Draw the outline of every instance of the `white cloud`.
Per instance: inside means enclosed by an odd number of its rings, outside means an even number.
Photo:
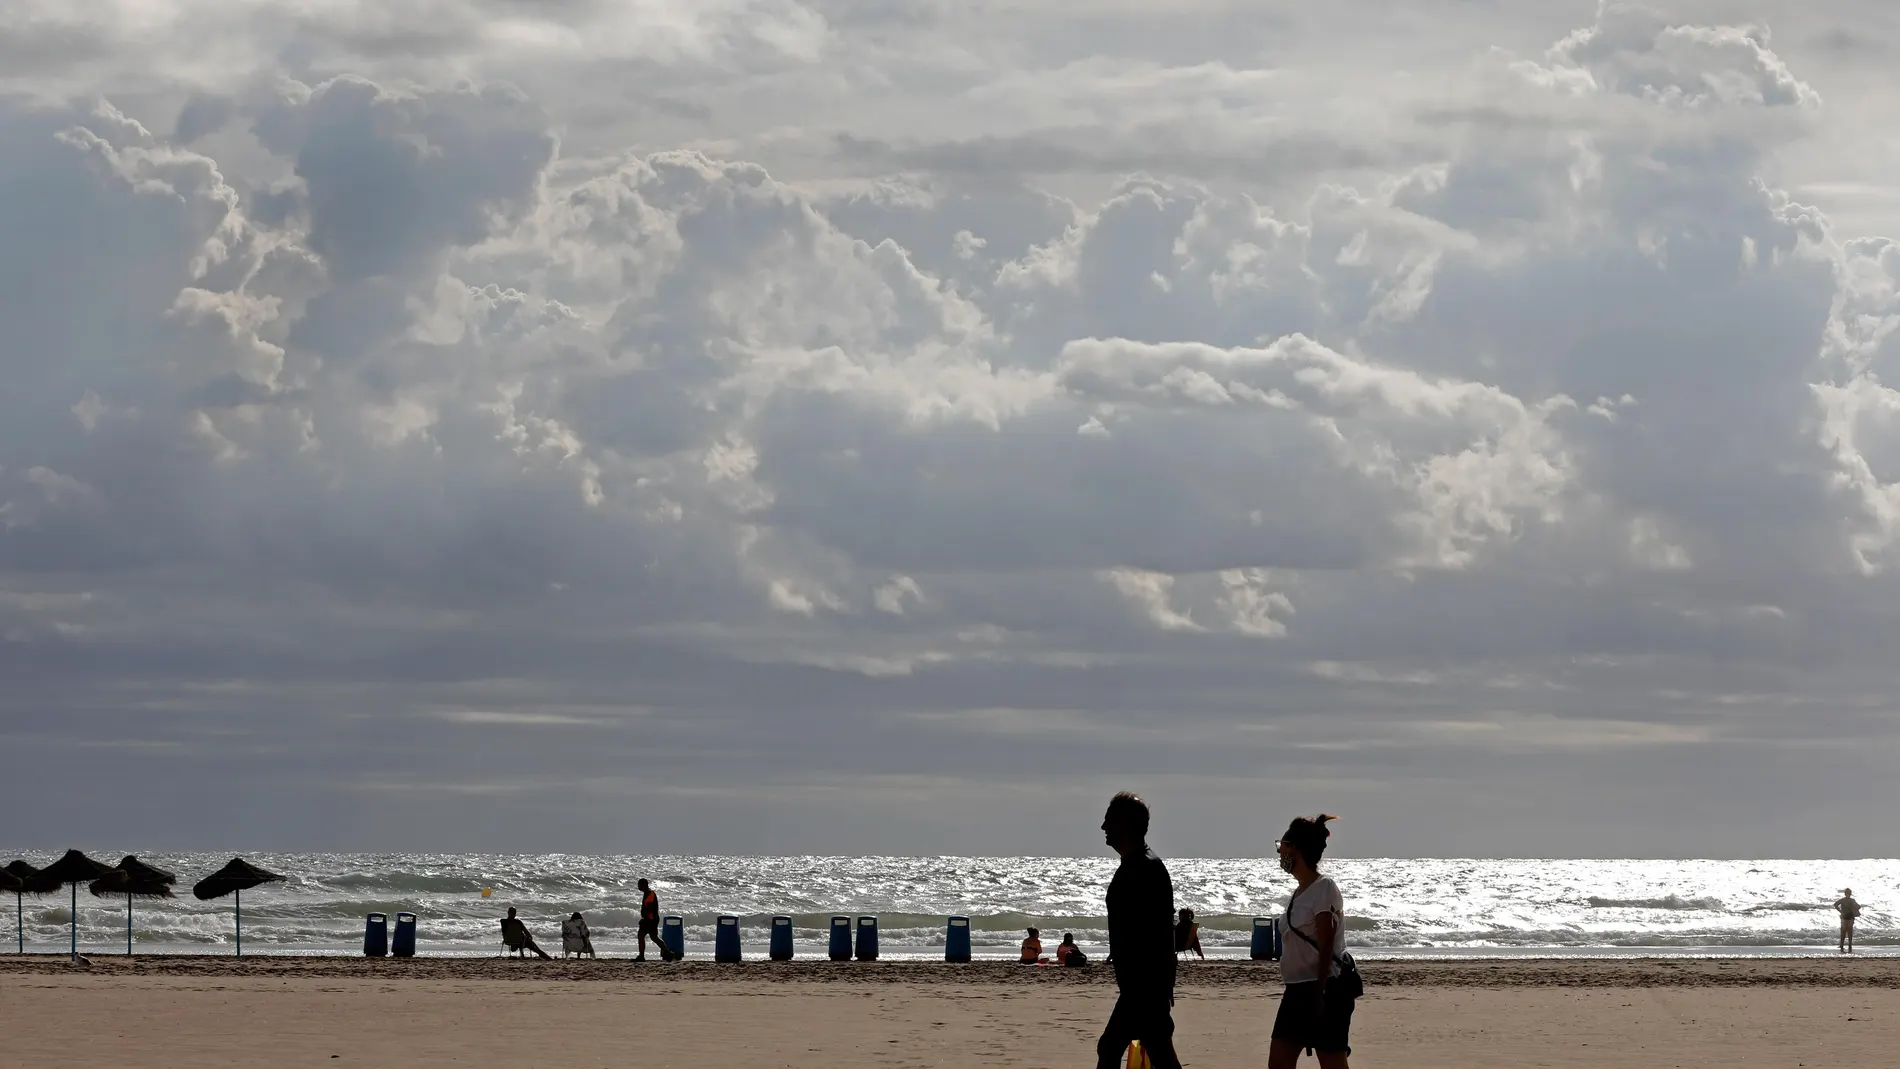
[[[1377,739],[1472,738],[1517,754],[1704,753],[1779,729],[1762,708],[1801,702],[1813,735],[1888,736],[1860,711],[1891,688],[1887,613],[1900,530],[1900,246],[1838,216],[1806,190],[1881,187],[1885,59],[1826,58],[1827,21],[1855,11],[1777,5],[1750,24],[1692,3],[1657,14],[1606,2],[1589,26],[1537,4],[1490,15],[1432,0],[1368,29],[1334,9],[1197,0],[1163,17],[1139,5],[1062,3],[999,11],[770,0],[615,9],[565,2],[502,14],[486,3],[313,5],[291,20],[172,0],[109,19],[33,1],[0,17],[0,278],[0,625],[17,687],[0,730],[66,705],[110,717],[145,701],[197,731],[196,686],[233,675],[256,687],[243,728],[283,750],[330,738],[343,705],[457,729],[429,781],[482,782],[484,730],[595,719],[559,711],[638,701],[644,738],[686,784],[740,739],[739,775],[771,745],[822,772],[842,734],[893,776],[970,756],[915,725],[973,710],[1022,741],[1020,777],[1096,729],[1090,767],[1122,768],[1159,723],[1216,739],[1267,726],[1285,749],[1216,748],[1214,778],[1299,752],[1341,755],[1341,782],[1393,782]],[[1657,792],[1733,780],[1675,769],[1630,772]],[[342,743],[310,760],[333,770],[356,760]],[[321,688],[347,680],[372,689],[341,703]],[[1511,710],[1473,700],[1510,682]]]
[[[1175,581],[1174,576],[1128,568],[1120,568],[1107,571],[1102,575],[1120,594],[1138,606],[1155,626],[1165,631],[1195,631],[1204,630],[1191,617],[1174,609],[1170,597]]]
[[[911,576],[899,575],[874,589],[874,602],[879,611],[894,615],[905,615],[906,603],[919,604],[925,599],[918,583]]]

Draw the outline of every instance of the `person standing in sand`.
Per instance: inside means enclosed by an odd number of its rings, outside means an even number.
[[[1295,878],[1298,886],[1290,899],[1285,922],[1289,938],[1284,940],[1281,967],[1285,988],[1271,1034],[1268,1069],[1293,1069],[1303,1048],[1316,1054],[1322,1069],[1348,1069],[1349,1033],[1354,1004],[1350,998],[1327,998],[1327,982],[1338,974],[1338,956],[1342,951],[1343,895],[1332,879],[1319,874],[1317,867],[1330,835],[1326,823],[1335,817],[1323,814],[1315,818],[1295,818],[1277,844],[1281,868]]]
[[[1842,898],[1833,903],[1840,916],[1840,927],[1839,950],[1844,953],[1852,953],[1855,922],[1861,911],[1860,905],[1853,897],[1851,887],[1842,891]]]
[[[1154,1069],[1180,1069],[1181,1064],[1173,1048],[1172,1006],[1177,963],[1173,950],[1173,891],[1169,870],[1144,841],[1151,821],[1147,804],[1134,793],[1120,792],[1112,798],[1101,826],[1107,843],[1122,859],[1106,893],[1110,956],[1120,994],[1098,1044],[1098,1069],[1115,1069],[1132,1041],[1139,1040]]]
[[[638,952],[635,961],[644,961],[647,940],[651,938],[658,951],[662,961],[672,961],[671,953],[660,938],[660,908],[657,893],[651,889],[647,879],[642,878],[637,881],[637,887],[642,896],[638,929]]]

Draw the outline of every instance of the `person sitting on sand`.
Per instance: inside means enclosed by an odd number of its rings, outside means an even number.
[[[1191,909],[1184,908],[1179,911],[1179,919],[1175,929],[1175,950],[1177,954],[1193,951],[1201,961],[1206,959],[1198,938],[1198,925],[1195,921],[1195,915]]]
[[[1067,967],[1082,967],[1088,965],[1088,960],[1085,954],[1075,943],[1073,933],[1065,933],[1062,941],[1059,945],[1057,951],[1057,964]]]
[[[581,912],[574,912],[561,926],[565,959],[568,955],[597,957],[591,942],[591,934]]]
[[[1042,945],[1039,936],[1039,929],[1031,926],[1027,931],[1027,937],[1021,942],[1019,964],[1028,965],[1035,965],[1040,963],[1042,959],[1041,954]]]
[[[503,940],[506,948],[524,957],[526,951],[533,950],[542,960],[551,960],[551,956],[541,949],[526,928],[525,923],[518,919],[516,907],[509,907],[505,918],[500,922]]]
[[[1840,931],[1839,950],[1844,953],[1852,953],[1854,949],[1853,944],[1855,922],[1861,911],[1860,905],[1853,897],[1851,888],[1842,890],[1843,897],[1833,904],[1840,915]]]

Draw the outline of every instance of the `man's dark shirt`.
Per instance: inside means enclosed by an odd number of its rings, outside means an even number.
[[[1176,960],[1173,948],[1174,904],[1171,877],[1164,863],[1148,848],[1139,856],[1123,859],[1107,890],[1109,948],[1119,988],[1125,992],[1135,991],[1160,995],[1171,994],[1175,979]]]

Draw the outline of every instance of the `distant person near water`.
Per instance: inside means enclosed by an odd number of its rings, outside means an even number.
[[[645,951],[647,940],[651,938],[658,951],[662,961],[670,962],[673,958],[671,952],[660,938],[660,907],[657,893],[651,889],[647,879],[642,878],[637,881],[637,887],[642,896],[638,929],[638,952],[635,960],[646,960]]]
[[[1075,944],[1073,933],[1065,933],[1062,941],[1057,948],[1057,964],[1066,967],[1085,967],[1089,963],[1086,954]]]
[[[503,941],[506,949],[525,955],[526,951],[531,950],[544,960],[551,960],[551,956],[540,948],[521,920],[517,916],[517,908],[510,906],[507,911],[507,916],[500,922]]]
[[[1289,900],[1281,964],[1284,991],[1272,1031],[1268,1069],[1294,1069],[1302,1049],[1316,1054],[1322,1069],[1348,1069],[1349,1035],[1354,999],[1326,989],[1340,974],[1343,921],[1343,895],[1335,882],[1317,871],[1330,834],[1325,824],[1336,817],[1323,814],[1314,818],[1295,818],[1277,844],[1281,868],[1295,878],[1298,886]]]
[[[1175,953],[1180,954],[1192,951],[1201,960],[1206,960],[1198,936],[1198,925],[1195,921],[1195,915],[1192,909],[1184,908],[1179,911],[1179,919],[1175,927]]]
[[[591,942],[591,934],[581,912],[574,912],[569,919],[563,921],[561,928],[563,943],[564,958],[570,955],[580,956],[597,957]]]
[[[1028,965],[1036,965],[1042,961],[1042,946],[1039,936],[1039,928],[1029,927],[1025,938],[1020,945],[1019,964]]]
[[[1845,953],[1851,953],[1855,950],[1853,944],[1855,922],[1861,911],[1861,905],[1854,899],[1851,888],[1842,890],[1843,897],[1835,902],[1834,906],[1840,915],[1840,928],[1839,951]]]
[[[1173,1044],[1172,1004],[1176,971],[1172,927],[1174,913],[1172,881],[1167,867],[1145,843],[1151,817],[1147,804],[1136,794],[1122,791],[1111,799],[1101,826],[1107,843],[1122,859],[1107,890],[1106,901],[1110,956],[1120,994],[1098,1044],[1098,1069],[1115,1069],[1132,1042],[1139,1040],[1153,1069],[1181,1069]]]

